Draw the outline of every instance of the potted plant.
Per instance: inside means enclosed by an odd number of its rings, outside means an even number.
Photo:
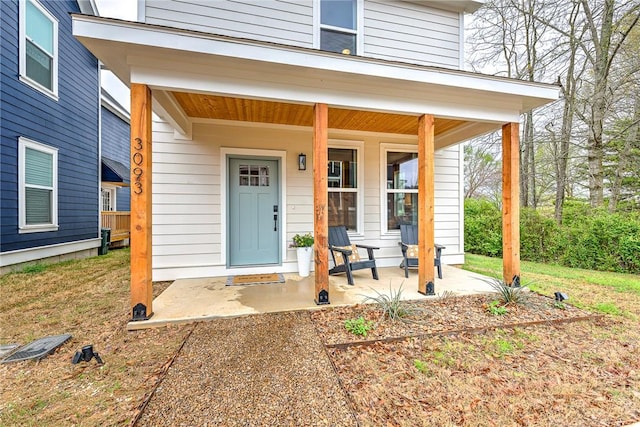
[[[296,234],[293,238],[293,243],[289,246],[296,248],[299,275],[303,277],[309,276],[310,272],[310,268],[311,258],[313,250],[314,238],[309,232],[305,234]]]

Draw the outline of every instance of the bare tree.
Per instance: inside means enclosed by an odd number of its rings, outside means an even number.
[[[570,10],[568,22],[569,26],[567,34],[568,56],[568,66],[563,80],[561,76],[558,77],[558,83],[560,84],[564,103],[563,102],[562,122],[559,140],[555,147],[555,155],[556,163],[555,174],[556,178],[555,195],[555,207],[554,214],[556,221],[560,224],[562,221],[562,215],[567,185],[567,170],[569,158],[569,151],[572,134],[573,122],[575,115],[575,111],[577,80],[582,74],[582,72],[576,72],[577,66],[577,58],[578,43],[585,30],[585,26],[582,33],[578,31],[577,20],[580,13],[580,3],[573,3]],[[581,71],[585,70],[583,66]]]
[[[607,106],[609,83],[609,76],[612,64],[625,38],[637,23],[640,17],[640,7],[636,6],[630,10],[637,15],[627,29],[621,32],[615,41],[614,37],[614,0],[604,0],[598,29],[597,17],[592,11],[587,0],[581,0],[583,6],[591,34],[594,55],[589,55],[592,59],[594,77],[590,113],[585,118],[590,127],[590,132],[588,136],[588,153],[590,177],[589,187],[590,191],[590,202],[592,206],[602,206],[604,201],[603,168],[603,139],[604,123],[607,112]],[[626,17],[626,14],[615,26],[619,27]]]
[[[465,161],[464,167],[465,185],[465,198],[478,198],[482,197],[494,199],[496,194],[500,194],[501,189],[500,184],[501,171],[499,159],[500,155],[499,150],[500,146],[498,137],[496,133],[492,133],[482,138],[473,145],[469,144],[465,145],[464,149]]]
[[[571,31],[573,26],[568,28],[543,16],[535,16],[535,19],[569,39],[575,41],[585,57],[592,79],[582,78],[583,92],[582,109],[573,107],[575,113],[589,128],[586,144],[589,172],[589,197],[591,205],[595,207],[603,205],[604,198],[603,161],[604,152],[603,139],[605,121],[609,112],[611,96],[610,75],[613,64],[629,33],[633,30],[640,20],[640,4],[635,0],[617,3],[613,0],[592,0],[594,9],[588,0],[572,0],[573,5],[579,4],[580,8],[581,16],[574,24],[582,24],[586,30],[581,38],[575,38],[576,33]]]
[[[561,223],[563,204],[568,190],[580,187],[584,183],[570,182],[570,177],[580,177],[584,167],[590,202],[594,207],[603,205],[605,184],[610,183],[612,197],[617,190],[616,184],[624,182],[623,176],[606,178],[603,163],[606,141],[610,134],[607,130],[616,119],[614,112],[620,109],[621,93],[638,90],[638,84],[624,88],[619,84],[620,76],[613,74],[620,60],[620,52],[632,30],[639,26],[640,4],[637,0],[572,0],[561,2],[546,0],[494,0],[487,3],[480,12],[473,29],[474,35],[470,40],[474,45],[473,63],[484,71],[490,64],[495,73],[528,80],[557,81],[562,91],[562,121],[546,117],[555,106],[528,114],[524,118],[521,146],[521,204],[535,207],[544,193],[536,188],[542,181],[533,141],[550,140],[555,154],[555,218]],[[572,155],[584,156],[584,161],[576,163],[577,169],[570,174],[568,169]],[[541,126],[536,124],[536,116],[545,118]],[[625,135],[633,139],[633,131]]]
[[[483,46],[474,52],[473,64],[484,69],[491,63],[494,67],[496,63],[504,65],[504,72],[497,72],[508,77],[535,81],[540,75],[540,71],[544,66],[538,53],[539,46],[542,42],[540,23],[533,18],[543,4],[542,0],[495,0],[485,5],[476,25],[475,46]],[[520,205],[533,207],[537,206],[535,149],[534,112],[526,112],[520,142]],[[521,10],[528,10],[522,14]]]

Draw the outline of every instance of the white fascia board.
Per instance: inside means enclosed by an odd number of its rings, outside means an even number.
[[[241,77],[218,74],[213,79],[211,74],[135,66],[131,70],[131,81],[149,85],[153,90],[180,91],[199,93],[212,93],[227,96],[280,101],[305,104],[324,103],[334,107],[416,115],[427,113],[440,117],[474,120],[482,120],[500,123],[519,121],[521,106],[518,102],[508,106],[506,100],[492,104],[488,99],[479,102],[454,89],[437,93],[435,89],[406,87],[386,88],[378,84],[365,85],[361,80],[357,87],[341,82],[334,82],[318,87],[290,78],[283,78],[278,81],[259,81]]]
[[[480,75],[468,72],[413,65],[361,57],[343,56],[326,52],[214,35],[210,34],[118,20],[77,15],[73,15],[73,34],[101,59],[100,44],[86,42],[91,39],[150,48],[154,47],[163,49],[263,62],[333,72],[392,79],[399,81],[426,83],[432,85],[481,91],[490,94],[505,94],[531,98],[531,103],[523,102],[524,108],[531,108],[558,99],[560,89],[555,85],[528,82],[491,76]],[[115,69],[105,57],[104,61],[111,69]]]

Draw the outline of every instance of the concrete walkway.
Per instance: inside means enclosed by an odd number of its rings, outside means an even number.
[[[315,292],[313,272],[309,277],[303,278],[296,274],[285,274],[285,283],[256,285],[226,286],[227,277],[188,279],[178,279],[153,301],[153,317],[147,321],[129,322],[128,329],[132,330],[163,326],[172,323],[181,323],[252,314],[315,309],[323,308],[314,303]],[[354,272],[354,286],[347,285],[346,275],[330,276],[329,299],[331,306],[350,305],[361,303],[366,296],[375,296],[376,292],[388,294],[402,289],[402,299],[411,300],[430,298],[417,292],[418,286],[417,271],[411,271],[408,279],[404,277],[404,270],[400,268],[378,268],[380,280],[372,280],[370,269]],[[489,284],[482,280],[484,276],[450,266],[443,266],[443,279],[436,279],[435,286],[436,294],[451,292],[458,295],[492,292]]]

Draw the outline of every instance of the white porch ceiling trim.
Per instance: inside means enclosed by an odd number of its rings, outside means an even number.
[[[173,95],[169,92],[158,90],[153,90],[153,110],[170,124],[181,135],[190,139],[192,132],[192,121],[186,114]]]

